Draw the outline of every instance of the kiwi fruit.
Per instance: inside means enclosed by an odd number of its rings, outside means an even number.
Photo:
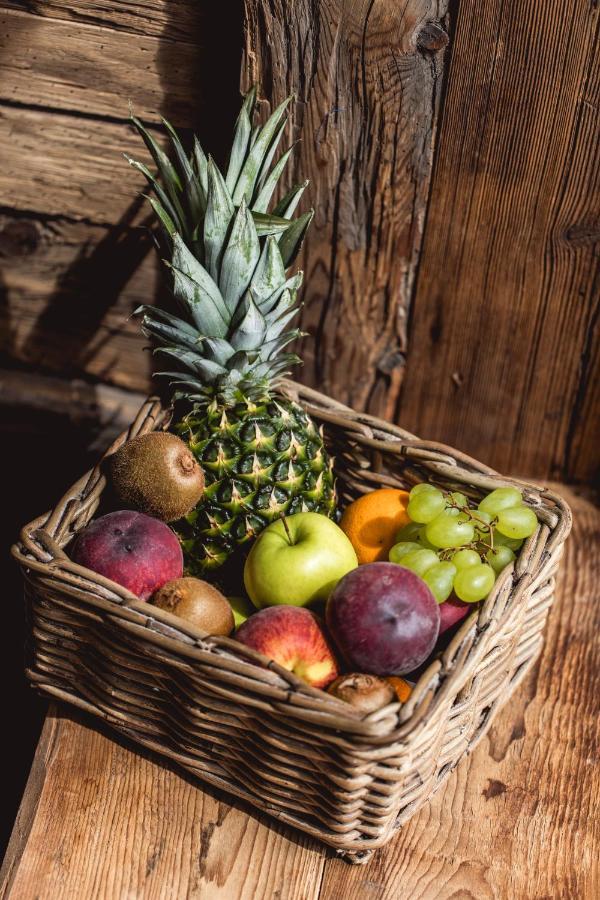
[[[183,577],[168,582],[155,592],[151,600],[152,604],[185,620],[207,634],[216,635],[229,635],[234,627],[234,616],[232,608],[227,599],[217,588],[205,581],[192,577]]]
[[[174,521],[185,516],[196,506],[203,494],[205,483],[203,470],[187,445],[176,435],[166,432],[153,432],[136,437],[122,445],[108,460],[114,490],[123,504],[166,522]]]
[[[351,673],[340,676],[327,687],[328,692],[339,699],[348,703],[358,711],[366,714],[371,713],[396,700],[395,690],[389,682],[375,675],[362,673]]]

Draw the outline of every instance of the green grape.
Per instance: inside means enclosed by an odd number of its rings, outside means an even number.
[[[456,594],[463,602],[472,603],[477,602],[485,598],[491,590],[495,582],[495,571],[488,565],[479,563],[477,566],[471,566],[458,572],[454,580],[454,590]]]
[[[498,574],[515,559],[515,554],[509,547],[501,545],[487,552],[486,557],[488,562],[497,574]]]
[[[487,525],[491,524],[493,518],[489,513],[479,510],[475,514],[478,518],[474,520],[476,531],[476,540],[488,540],[490,535],[490,529],[485,527],[482,522]]]
[[[516,539],[505,536],[495,529],[494,528],[493,539],[494,547],[499,546],[504,546],[508,547],[515,552],[523,545],[523,539]]]
[[[464,521],[470,518],[463,512],[458,508],[450,507],[446,507],[443,511],[446,516],[453,518],[459,518]]]
[[[469,504],[468,498],[463,493],[454,491],[450,493],[447,498],[447,502],[449,502],[456,506],[463,508],[468,508]]]
[[[478,509],[474,514],[477,516],[477,520],[480,520],[487,525],[490,525],[494,517],[490,513]],[[479,528],[479,523],[478,526]]]
[[[508,537],[516,539],[523,539],[529,537],[536,529],[538,522],[535,513],[528,507],[522,505],[502,509],[498,514],[497,530],[502,534]]]
[[[423,549],[419,543],[408,541],[403,541],[395,544],[389,551],[389,561],[395,563],[400,563],[403,556],[409,553]]]
[[[474,549],[464,548],[453,555],[451,561],[457,570],[462,570],[482,563],[479,555]]]
[[[422,577],[432,592],[438,604],[443,603],[450,595],[452,591],[454,578],[457,571],[455,566],[450,562],[439,562],[429,567]]]
[[[436,492],[440,490],[433,485],[429,483],[425,482],[426,483],[420,483],[416,485],[410,490],[409,495],[409,499],[413,499],[421,494],[432,492]]]
[[[442,492],[436,489],[436,491],[422,492],[414,498],[410,497],[407,509],[408,515],[413,522],[417,522],[425,524],[433,520],[445,508],[445,501]]]
[[[522,502],[522,496],[520,491],[514,487],[497,488],[480,501],[478,509],[495,516],[503,509],[516,506]]]
[[[438,564],[439,560],[437,554],[433,551],[426,549],[421,549],[405,554],[400,561],[402,566],[409,569],[419,576],[423,577],[426,572],[434,565]]]
[[[452,510],[446,510],[430,522],[426,528],[426,536],[430,543],[439,548],[459,548],[473,541],[475,529],[470,521],[461,521],[462,516],[451,516]]]
[[[422,527],[420,523],[410,522],[397,531],[395,538],[395,542],[409,542],[416,541],[418,538]]]
[[[421,526],[417,539],[420,545],[421,546],[428,549],[437,550],[437,548],[427,539],[426,532],[426,526]]]

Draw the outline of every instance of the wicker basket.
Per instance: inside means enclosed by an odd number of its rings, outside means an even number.
[[[444,652],[423,673],[407,704],[394,703],[363,718],[342,702],[303,683],[292,674],[229,638],[207,637],[173,616],[142,602],[116,584],[71,562],[62,548],[93,518],[106,483],[99,466],[79,480],[51,512],[26,525],[13,552],[22,567],[31,625],[28,677],[39,690],[92,713],[132,740],[180,764],[191,773],[336,848],[351,862],[365,862],[437,789],[465,753],[469,752],[487,730],[497,709],[506,701],[541,651],[544,623],[553,600],[554,577],[571,524],[570,510],[560,497],[544,488],[504,479],[483,465],[443,445],[422,441],[397,427],[356,412],[312,390],[286,381],[283,388],[325,426],[327,441],[335,457],[341,502],[380,486],[405,486],[424,480],[477,497],[502,484],[518,484],[541,523],[513,565],[504,570],[487,600],[466,619]],[[166,426],[169,417],[155,398],[146,402],[128,432],[116,441],[109,453],[131,436]]]

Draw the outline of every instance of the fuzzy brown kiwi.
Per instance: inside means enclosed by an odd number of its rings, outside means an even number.
[[[207,634],[218,635],[229,635],[234,627],[234,618],[233,611],[226,597],[212,585],[202,580],[192,577],[183,577],[166,583],[151,598],[152,604],[185,620]]]
[[[328,692],[339,699],[347,702],[360,712],[367,714],[375,711],[392,702],[396,701],[396,695],[393,687],[385,680],[375,675],[362,673],[351,673],[340,676],[328,686]]]
[[[115,491],[124,504],[166,522],[174,521],[185,516],[196,506],[204,492],[204,473],[188,446],[176,435],[165,432],[153,432],[139,436],[124,444],[109,458],[110,473]]]

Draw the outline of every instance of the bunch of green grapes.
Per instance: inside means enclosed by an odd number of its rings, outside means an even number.
[[[535,531],[538,523],[535,513],[523,503],[521,492],[515,487],[498,488],[486,496],[476,508],[470,508],[468,498],[460,492],[445,492],[428,483],[420,483],[410,491],[407,512],[411,521],[398,532],[395,544],[390,551],[389,559],[415,572],[428,584],[438,603],[444,602],[453,591],[461,601],[472,603],[482,600],[488,595],[501,571],[515,559],[515,554],[525,539]]]

